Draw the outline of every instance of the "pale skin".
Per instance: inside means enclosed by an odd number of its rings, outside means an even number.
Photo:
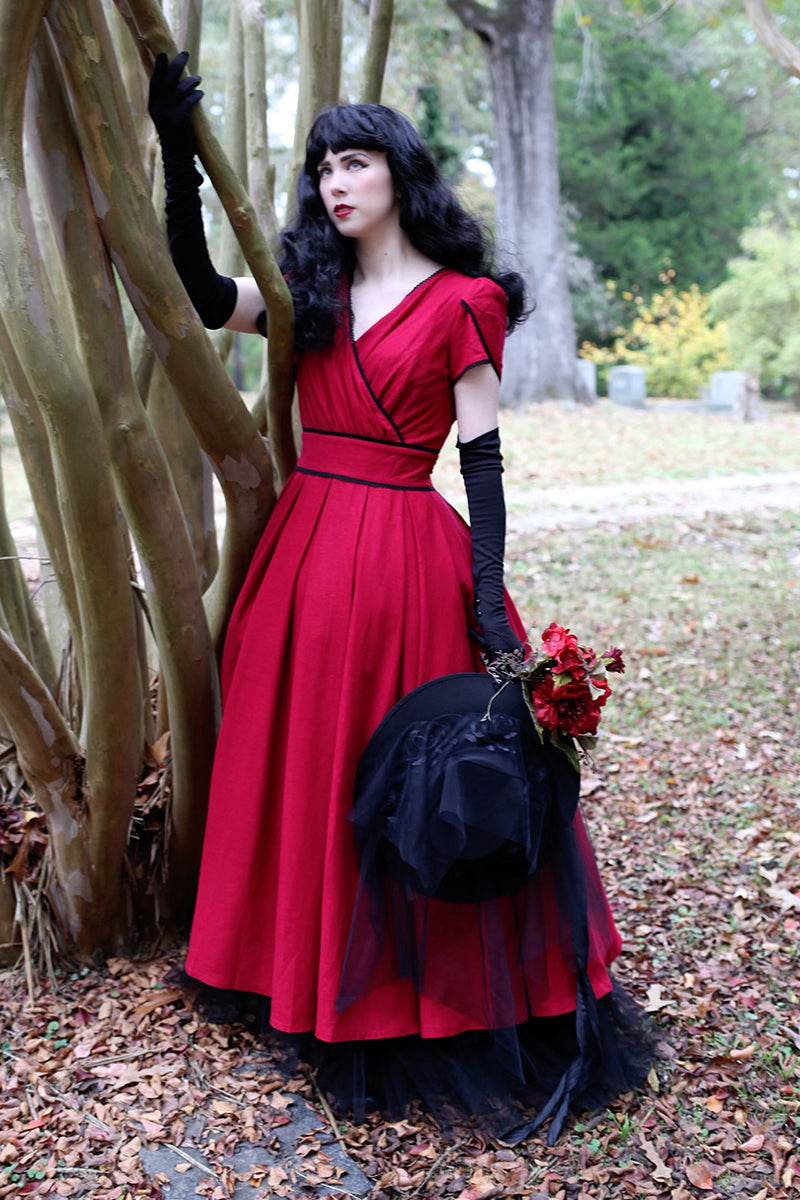
[[[398,304],[412,290],[442,266],[418,252],[400,226],[397,196],[385,153],[377,150],[346,149],[338,153],[329,150],[318,167],[320,195],[330,218],[342,234],[356,240],[356,264],[350,292],[354,336],[356,340]],[[482,364],[469,369],[453,387],[459,438],[465,443],[498,426],[499,381],[490,364]],[[257,332],[256,320],[266,307],[254,279],[237,277],[237,304],[226,327],[243,332]]]

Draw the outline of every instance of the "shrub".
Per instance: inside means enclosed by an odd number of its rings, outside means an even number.
[[[713,323],[709,311],[709,299],[694,284],[686,291],[678,291],[670,282],[661,292],[655,293],[649,303],[639,296],[622,293],[623,298],[633,302],[636,314],[629,329],[619,329],[611,347],[597,347],[588,342],[581,345],[581,355],[599,365],[634,364],[647,369],[647,393],[658,396],[695,397],[715,371],[728,369],[731,365],[726,324],[722,322]]]
[[[780,393],[800,398],[800,276],[797,271],[800,260],[800,229],[784,230],[762,223],[745,232],[741,241],[743,255],[732,260],[728,268],[730,278],[711,293],[712,312],[727,321],[732,355],[737,367],[758,372],[762,386],[772,387]]]

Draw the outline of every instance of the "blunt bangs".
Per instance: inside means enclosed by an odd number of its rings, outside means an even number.
[[[410,122],[400,114],[384,105],[372,104],[350,104],[333,106],[320,113],[312,126],[307,141],[305,170],[314,175],[328,148],[336,154],[348,149],[381,150],[389,155],[399,141],[406,141],[416,132]]]

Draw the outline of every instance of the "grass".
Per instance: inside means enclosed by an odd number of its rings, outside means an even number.
[[[644,410],[629,409],[604,400],[591,408],[575,409],[552,402],[517,412],[505,410],[501,413],[501,430],[507,480],[515,486],[560,487],[655,480],[690,479],[737,474],[800,470],[800,410],[769,404],[761,421],[746,423],[724,416],[697,411],[690,406],[672,406],[656,403]],[[438,478],[449,491],[458,481],[457,453],[451,437],[440,461]]]

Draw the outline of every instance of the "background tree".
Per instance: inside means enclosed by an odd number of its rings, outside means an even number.
[[[497,231],[499,245],[511,255],[527,279],[538,307],[532,316],[507,344],[502,395],[507,404],[517,405],[547,397],[590,399],[577,371],[575,333],[569,298],[566,245],[560,220],[557,134],[553,79],[553,14],[556,0],[502,0],[493,7],[473,0],[446,0],[449,6],[479,39],[485,53],[491,82],[494,122]]]
[[[777,12],[783,10],[783,3],[773,8],[764,0],[745,0],[745,7],[753,28],[762,44],[776,61],[794,77],[800,79],[800,49],[781,28]]]
[[[712,293],[712,312],[728,321],[731,355],[737,367],[757,373],[766,392],[791,398],[800,405],[800,295],[795,267],[800,251],[800,159],[798,155],[797,81],[800,77],[800,12],[782,4],[769,4],[764,0],[746,0],[744,7],[752,29],[763,48],[776,80],[769,91],[761,85],[760,92],[772,101],[769,114],[779,136],[769,139],[775,143],[774,172],[777,181],[769,206],[754,225],[741,235],[741,252],[728,264],[727,279]],[[738,19],[738,12],[728,19]]]
[[[692,50],[693,29],[682,13],[673,8],[661,21],[637,31],[628,14],[608,5],[583,5],[581,23],[566,13],[559,23],[556,39],[561,191],[575,212],[574,235],[580,252],[593,262],[600,276],[647,298],[660,287],[662,272],[670,269],[681,289],[696,283],[705,291],[720,281],[740,235],[766,197],[768,184],[746,135],[745,111],[712,85],[713,72],[697,67]],[[593,59],[587,82],[586,39],[591,38]]]

